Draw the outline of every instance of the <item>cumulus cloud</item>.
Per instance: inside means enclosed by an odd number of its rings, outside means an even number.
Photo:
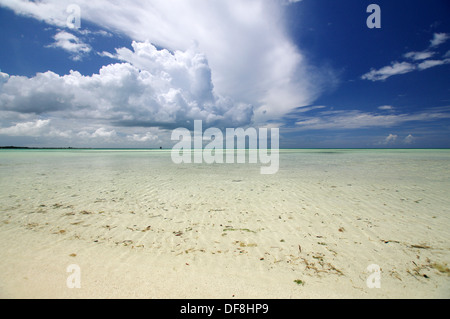
[[[384,143],[384,144],[388,144],[395,143],[395,142],[397,139],[398,135],[393,134],[389,134],[388,137],[385,138]]]
[[[388,136],[381,138],[377,143],[376,141],[374,145],[381,146],[407,146],[412,144],[415,143],[416,138],[412,135],[410,134],[403,138],[399,135],[390,133]]]
[[[0,71],[0,84],[4,83],[5,82],[9,79],[9,75],[6,73],[4,73]]]
[[[384,143],[385,144],[390,144],[395,143],[396,139],[397,141],[398,135],[390,134],[385,138]]]
[[[0,96],[0,110],[19,112],[22,113],[32,113],[41,114],[45,112],[57,111],[66,108],[66,103],[73,98],[73,93],[71,88],[62,81],[60,76],[50,71],[45,73],[38,73],[34,78],[29,78],[22,76],[8,76],[1,87]]]
[[[37,136],[41,135],[49,124],[51,120],[38,120],[30,122],[18,123],[16,125],[6,128],[0,128],[0,134],[12,136]]]
[[[252,121],[253,105],[236,102],[230,98],[216,94],[211,79],[211,72],[205,55],[196,51],[195,47],[182,51],[170,52],[166,50],[157,50],[155,46],[147,42],[133,42],[133,50],[122,48],[117,50],[115,57],[123,62],[102,67],[98,73],[85,77],[75,70],[66,75],[61,76],[49,71],[32,77],[2,75],[2,86],[0,92],[0,110],[4,111],[42,115],[46,114],[62,119],[74,119],[107,123],[111,126],[130,128],[131,127],[158,127],[167,129],[179,127],[190,127],[193,123],[192,119],[203,120],[205,124],[221,127],[246,126]],[[92,136],[97,137],[112,136],[111,132],[99,127]]]
[[[405,137],[404,142],[406,144],[413,144],[415,141],[415,137],[410,134],[409,135]]]
[[[109,131],[105,128],[102,127],[98,129],[91,135],[94,138],[99,137],[106,138],[110,138],[116,136],[116,132],[115,130],[111,130]]]
[[[68,52],[72,55],[72,59],[76,61],[81,60],[83,56],[87,54],[92,50],[89,44],[84,43],[76,36],[68,32],[64,31],[59,31],[54,37],[55,42],[47,47],[60,48]]]
[[[129,135],[126,137],[130,140],[139,142],[158,141],[160,140],[158,136],[158,135],[155,134],[150,132],[146,132],[145,134],[135,134]]]
[[[380,142],[376,144],[381,145],[391,145],[395,144],[400,145],[410,145],[414,143],[415,143],[416,138],[412,135],[410,134],[405,137],[401,139],[400,138],[398,135],[394,134],[390,134]]]
[[[196,42],[198,51],[208,60],[208,65],[215,91],[219,96],[228,97],[245,109],[244,105],[253,105],[253,119],[257,124],[278,118],[300,106],[311,104],[328,84],[335,79],[327,69],[312,68],[300,50],[291,40],[282,19],[285,7],[281,5],[286,0],[206,1],[167,0],[114,2],[103,0],[94,1],[82,0],[47,0],[38,2],[25,0],[0,0],[0,4],[22,15],[29,16],[61,28],[66,24],[67,14],[66,9],[69,4],[76,3],[81,7],[81,19],[100,26],[110,32],[125,34],[138,43],[151,43],[169,50],[185,52]],[[137,51],[144,52],[144,50],[134,48],[136,54],[132,56],[124,50],[117,52],[117,56],[127,61],[131,60],[138,65],[140,61]],[[58,46],[69,48],[68,38]],[[101,54],[112,57],[115,53],[102,52]],[[73,48],[76,41],[69,39]],[[227,103],[224,99],[220,107]],[[194,114],[199,110],[193,109]]]
[[[0,127],[0,135],[4,135],[18,137],[35,137],[62,138],[66,139],[73,136],[72,130],[68,129],[63,125],[59,128],[54,125],[53,120],[47,119],[32,119],[27,121],[16,121],[16,123],[8,127]]]

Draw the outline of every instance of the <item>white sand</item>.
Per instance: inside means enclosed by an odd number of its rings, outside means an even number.
[[[23,155],[0,154],[0,297],[5,298],[450,298],[450,279],[448,271],[450,263],[450,202],[448,198],[450,158],[448,151],[398,153],[353,151],[332,153],[286,151],[282,155],[280,172],[275,175],[259,175],[259,165],[173,165],[168,154],[87,152]],[[68,288],[66,282],[70,274],[66,270],[73,263],[81,268],[81,288]],[[366,268],[373,263],[381,266],[380,288],[369,288],[365,282],[371,274]]]

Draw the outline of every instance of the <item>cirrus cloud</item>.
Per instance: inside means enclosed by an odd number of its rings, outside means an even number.
[[[433,35],[433,39],[430,42],[430,47],[436,47],[442,44],[448,40],[449,38],[450,40],[450,35],[446,33],[436,33]]]
[[[422,71],[433,67],[450,63],[450,60],[445,53],[442,60],[427,60],[437,53],[429,50],[434,49],[448,40],[450,37],[447,33],[435,33],[432,40],[430,42],[431,44],[427,50],[418,52],[414,51],[404,54],[403,57],[413,61],[412,63],[408,62],[392,62],[390,66],[386,66],[379,69],[378,70],[373,68],[368,72],[361,76],[361,79],[373,81],[383,81],[394,75],[398,75],[412,72],[417,70]]]
[[[450,110],[448,106],[441,108],[431,108],[425,111],[413,113],[403,113],[399,114],[393,113],[386,114],[385,112],[381,113],[367,112],[356,110],[323,111],[315,116],[305,116],[295,123],[298,131],[331,129],[334,130],[359,129],[382,127],[393,127],[403,123],[414,122],[427,122],[441,120],[450,118]]]
[[[394,75],[396,75],[408,73],[416,69],[416,66],[410,63],[406,62],[393,62],[390,66],[386,66],[378,70],[374,69],[360,77],[365,80],[376,81],[382,81]]]

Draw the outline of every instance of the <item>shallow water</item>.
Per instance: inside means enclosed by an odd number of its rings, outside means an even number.
[[[305,150],[280,150],[280,170],[274,175],[260,175],[261,164],[173,164],[169,150],[0,150],[0,237],[16,237],[17,250],[21,250],[21,238],[36,236],[55,248],[75,243],[83,250],[98,244],[115,249],[141,249],[143,254],[165,257],[188,256],[212,269],[218,269],[224,259],[242,269],[266,278],[269,272],[276,270],[280,280],[300,271],[310,282],[326,274],[334,278],[363,278],[357,286],[364,290],[365,282],[362,273],[370,263],[380,264],[389,274],[393,291],[410,280],[412,287],[420,283],[416,278],[415,267],[432,272],[429,288],[419,288],[425,293],[443,283],[448,288],[448,278],[432,268],[433,263],[450,264],[450,213],[450,200],[447,193],[450,188],[450,150],[324,150],[309,149]],[[413,246],[430,247],[419,250]],[[6,268],[9,262],[3,259]]]

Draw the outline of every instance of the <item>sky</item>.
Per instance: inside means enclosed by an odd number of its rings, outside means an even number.
[[[369,0],[152,0],[148,1],[64,0],[0,0],[0,146],[142,148],[172,148],[171,131],[181,127],[192,129],[195,120],[203,120],[203,128],[279,128],[281,148],[450,148],[450,2],[446,0]],[[378,4],[379,11],[367,10],[370,4]],[[379,22],[379,27],[369,28],[371,22]]]

